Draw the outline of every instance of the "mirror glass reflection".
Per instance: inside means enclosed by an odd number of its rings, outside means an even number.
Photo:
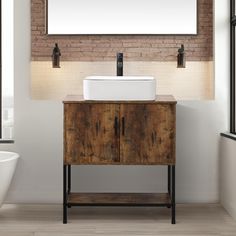
[[[62,35],[85,34],[197,34],[197,0],[47,0],[47,33],[50,34]]]

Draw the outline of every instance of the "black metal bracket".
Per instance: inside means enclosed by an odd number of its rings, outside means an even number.
[[[63,168],[63,224],[67,224],[67,208],[69,208],[72,206],[121,206],[125,207],[126,206],[131,207],[129,206],[142,207],[146,206],[145,207],[149,206],[156,207],[166,207],[171,208],[171,223],[174,224],[176,223],[176,211],[175,206],[176,208],[175,199],[175,165],[168,165],[168,172],[167,176],[168,182],[168,193],[170,197],[171,201],[170,203],[151,204],[149,203],[136,203],[130,204],[132,203],[123,204],[101,203],[103,204],[95,203],[79,203],[81,204],[76,203],[72,203],[72,202],[68,203],[68,197],[71,192],[71,165],[64,165]]]

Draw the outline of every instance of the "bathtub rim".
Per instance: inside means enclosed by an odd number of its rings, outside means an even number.
[[[0,163],[7,162],[18,159],[20,156],[18,153],[14,152],[4,151],[0,151],[0,155],[5,153],[6,154],[7,154],[10,156],[6,158],[1,160],[1,157],[0,159]],[[9,155],[10,153],[11,155]]]

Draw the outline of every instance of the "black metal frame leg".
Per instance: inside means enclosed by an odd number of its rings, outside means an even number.
[[[168,165],[168,192],[170,195],[171,191],[171,167],[172,166]]]
[[[67,224],[67,208],[70,208],[71,206],[72,205],[68,205],[67,198],[68,200],[68,194],[70,194],[71,190],[71,165],[63,165],[63,224]],[[168,192],[171,198],[171,205],[170,205],[167,207],[171,206],[171,223],[174,224],[176,223],[176,213],[175,194],[175,165],[170,166],[169,164],[168,167]]]
[[[67,165],[63,165],[63,224],[67,224]]]
[[[71,191],[71,165],[68,165],[68,193],[72,192]]]
[[[71,190],[71,165],[68,165],[68,192],[67,190],[68,194],[70,194]],[[70,207],[72,206],[67,204],[68,208],[72,208]]]
[[[168,181],[168,193],[170,197],[171,195],[171,167],[172,166],[168,165],[168,171],[167,175],[168,179],[167,177]],[[170,204],[169,206],[168,204],[167,208],[171,208]]]
[[[176,208],[175,199],[175,165],[174,165],[172,166],[171,167],[171,189],[172,187],[171,196],[171,212],[172,218],[171,223],[174,224],[176,223],[176,211],[175,206]]]

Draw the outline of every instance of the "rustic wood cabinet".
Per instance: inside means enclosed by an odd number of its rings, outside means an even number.
[[[88,103],[69,103],[64,105],[64,114],[65,120],[64,133],[65,137],[64,141],[65,147],[64,163],[76,165],[79,164],[112,164],[119,163],[119,140],[118,131],[115,131],[115,122],[118,122],[119,112],[119,105],[113,104],[100,104],[96,103],[92,104]]]
[[[157,96],[156,101],[86,101],[78,96],[68,96],[64,102],[64,167],[63,181],[64,185],[63,192],[64,196],[63,209],[63,222],[67,224],[67,208],[76,205],[139,205],[166,206],[172,209],[172,223],[175,223],[175,146],[176,100],[171,96]],[[96,193],[92,194],[84,193],[71,193],[71,165],[168,165],[168,192],[163,194],[127,193]]]
[[[175,106],[170,104],[158,104],[157,102],[153,104],[120,104],[120,111],[121,130],[120,135],[120,164],[145,165],[150,165],[154,164],[162,165],[175,164]]]

